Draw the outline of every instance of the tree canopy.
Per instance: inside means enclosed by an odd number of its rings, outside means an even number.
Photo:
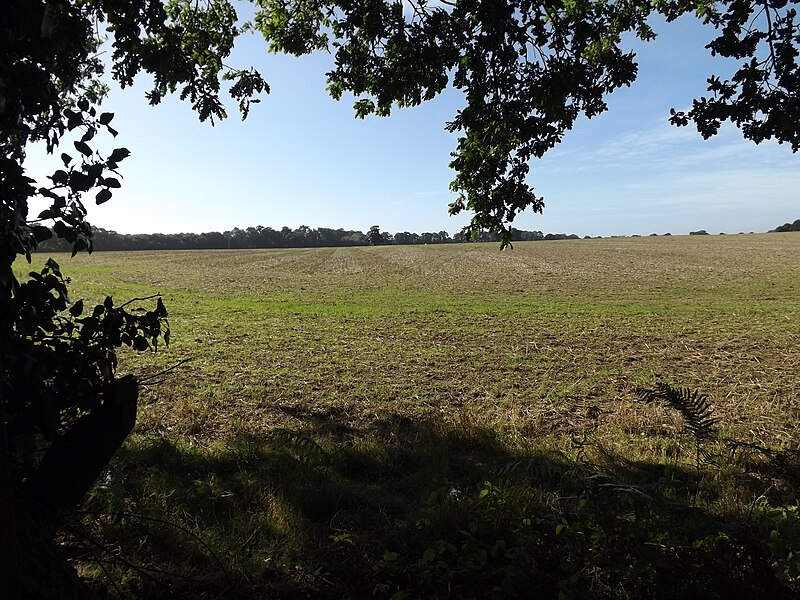
[[[781,232],[800,231],[800,219],[798,219],[790,223],[788,222],[775,228],[772,232]]]

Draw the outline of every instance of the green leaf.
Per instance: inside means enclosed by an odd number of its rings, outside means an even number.
[[[64,200],[59,195],[48,189],[43,187],[38,190],[39,194],[40,194],[57,202]],[[43,217],[38,217],[41,218]]]
[[[67,128],[71,131],[77,127],[83,122],[80,113],[75,112],[70,110],[66,110],[65,113],[67,115],[68,123]]]
[[[669,405],[680,413],[685,421],[687,430],[696,438],[698,442],[710,440],[716,437],[717,431],[716,427],[719,420],[714,414],[714,410],[706,395],[697,390],[675,387],[663,382],[658,382],[654,388],[637,388],[636,393],[647,404],[659,401]]]

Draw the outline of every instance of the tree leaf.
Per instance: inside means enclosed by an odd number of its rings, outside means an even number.
[[[96,129],[93,127],[91,127],[87,129],[87,130],[84,134],[81,139],[82,142],[86,142],[90,141],[94,137],[96,133]]]
[[[69,185],[71,190],[76,193],[89,191],[95,185],[95,179],[80,171],[71,171],[69,179]]]
[[[83,123],[80,113],[66,109],[65,113],[67,116],[67,128],[71,131]]]
[[[53,228],[54,233],[60,238],[66,238],[69,234],[69,229],[63,221],[59,220],[54,223]]]
[[[50,178],[55,185],[64,185],[67,183],[69,175],[66,171],[58,169],[60,170],[56,170]]]
[[[91,156],[92,152],[91,148],[85,142],[81,141],[75,141],[74,144],[75,148],[82,154],[86,156]]]
[[[82,250],[87,249],[87,245],[83,238],[79,238],[74,241],[71,256],[73,257]]]
[[[96,204],[99,205],[104,203],[108,201],[112,196],[112,192],[107,188],[99,191],[96,195]]]
[[[157,317],[162,318],[169,316],[161,298],[159,297],[157,300],[157,305],[155,313]]]
[[[32,226],[32,232],[37,242],[41,242],[45,240],[49,239],[53,237],[53,232],[47,227],[39,225]]]
[[[73,317],[77,317],[81,315],[84,307],[82,299],[76,302],[70,307],[69,312]]]
[[[46,188],[41,188],[37,191],[42,195],[53,200],[60,201],[64,199],[52,191]],[[41,216],[38,218],[46,218]]]
[[[108,162],[119,162],[124,159],[130,156],[130,151],[126,148],[116,148],[108,158]]]

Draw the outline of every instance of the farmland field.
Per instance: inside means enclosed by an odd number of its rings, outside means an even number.
[[[799,415],[800,235],[644,238],[516,244],[512,251],[499,252],[496,244],[290,250],[135,253],[102,253],[62,260],[62,267],[72,278],[73,296],[100,299],[109,292],[119,301],[161,292],[170,313],[172,345],[156,357],[129,358],[120,370],[143,375],[189,357],[192,361],[172,374],[166,383],[147,390],[140,431],[169,431],[201,443],[223,438],[241,428],[261,433],[275,426],[310,427],[316,414],[335,412],[337,422],[367,427],[390,414],[417,416],[430,413],[454,423],[467,416],[519,438],[548,436],[557,441],[588,428],[621,440],[664,425],[630,400],[632,386],[652,384],[659,377],[676,384],[702,388],[712,398],[725,425],[739,433],[790,440]]]
[[[578,464],[623,465],[637,482],[634,465],[661,465],[694,481],[700,473],[695,445],[684,434],[682,417],[668,407],[640,402],[635,390],[662,381],[703,391],[713,404],[721,438],[767,447],[785,458],[800,448],[797,427],[800,416],[800,234],[628,238],[522,243],[503,253],[493,244],[187,252],[97,253],[91,256],[55,257],[72,280],[72,296],[99,301],[109,292],[118,301],[162,292],[172,332],[170,346],[154,355],[124,352],[119,371],[146,377],[185,359],[190,360],[142,389],[137,429],[86,507],[107,514],[85,522],[92,532],[146,570],[115,562],[116,590],[92,561],[78,557],[84,573],[110,595],[154,593],[147,569],[182,572],[164,584],[190,594],[285,595],[362,596],[464,596],[462,549],[452,554],[444,524],[418,524],[408,511],[429,512],[441,490],[485,500],[486,481],[499,467],[538,455]],[[768,513],[798,506],[785,472],[758,475],[731,459],[707,477],[708,493],[693,489],[691,505],[732,524],[763,498]],[[644,587],[609,583],[597,562],[597,572],[581,566],[578,579],[560,578],[557,585],[591,586],[615,596],[636,596]],[[558,518],[581,513],[556,486],[538,491],[537,500],[514,498],[522,513],[541,502]],[[131,513],[177,523],[205,541],[136,519]],[[797,591],[800,563],[780,564],[782,584]],[[429,531],[436,531],[420,546],[392,539],[400,531]],[[667,553],[700,547],[683,533]],[[499,596],[515,586],[492,571]]]

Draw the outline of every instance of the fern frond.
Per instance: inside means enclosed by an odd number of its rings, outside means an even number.
[[[654,388],[637,388],[636,393],[646,404],[657,402],[665,403],[680,413],[685,421],[686,429],[700,442],[715,439],[717,434],[716,426],[719,420],[713,413],[713,408],[706,395],[697,390],[691,390],[687,388],[678,388],[659,381]]]
[[[501,476],[509,476],[518,473],[522,473],[533,478],[538,481],[542,482],[555,480],[560,478],[562,474],[562,469],[560,465],[551,458],[541,457],[536,457],[517,459],[500,465],[493,470],[495,474]]]
[[[330,456],[322,447],[309,437],[301,433],[287,429],[280,428],[273,431],[272,436],[282,447],[285,452],[290,455],[299,462],[310,467],[327,467],[330,463]]]

